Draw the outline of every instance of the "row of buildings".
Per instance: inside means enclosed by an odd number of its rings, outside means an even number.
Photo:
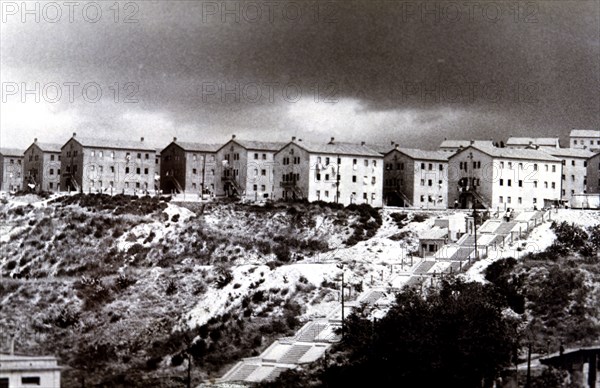
[[[35,141],[25,151],[2,149],[0,154],[2,191],[80,191],[85,193],[134,194],[174,193],[179,192],[210,196],[236,196],[246,200],[281,199],[335,202],[343,204],[366,203],[376,207],[391,205],[440,209],[449,207],[524,208],[542,207],[568,201],[575,195],[600,192],[600,131],[573,130],[569,148],[561,148],[557,138],[509,138],[505,144],[498,145],[490,141],[445,140],[436,151],[405,148],[393,142],[387,145],[339,142],[335,140],[319,143],[293,138],[288,142],[253,141],[239,139],[234,135],[226,144],[207,144],[183,142],[176,138],[163,149],[157,150],[143,141],[121,141],[80,137],[75,134],[64,144],[51,144]]]

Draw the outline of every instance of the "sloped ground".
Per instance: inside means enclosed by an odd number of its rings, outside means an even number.
[[[185,374],[187,353],[195,359],[194,380],[221,374],[224,366],[240,358],[257,354],[275,338],[292,333],[302,323],[297,319],[307,310],[303,306],[334,299],[336,284],[325,281],[333,270],[325,265],[316,272],[310,261],[322,254],[373,238],[381,223],[378,213],[365,208],[340,208],[316,204],[279,205],[263,207],[233,204],[213,204],[203,208],[193,205],[186,208],[153,198],[133,199],[119,196],[75,195],[47,201],[10,202],[2,205],[2,233],[0,237],[0,330],[3,345],[10,335],[16,338],[16,351],[31,354],[56,354],[62,364],[73,368],[63,374],[64,387],[81,386],[82,377],[90,385],[102,382],[108,386],[181,386]]]

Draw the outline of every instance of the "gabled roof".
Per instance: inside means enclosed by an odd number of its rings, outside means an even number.
[[[440,144],[439,148],[455,148],[457,149],[462,147],[465,148],[471,145],[471,140],[445,140]],[[493,147],[493,142],[490,140],[474,140],[473,145],[482,146],[488,146]]]
[[[32,146],[37,146],[41,151],[46,152],[60,153],[61,151],[62,146],[61,144],[51,143],[47,143],[35,141],[35,142],[30,145],[25,151],[26,153]]]
[[[443,161],[447,161],[450,156],[448,152],[440,151],[434,151],[417,149],[403,148],[396,148],[387,153],[389,154],[397,151],[415,160],[428,160]]]
[[[0,148],[0,154],[4,156],[10,156],[19,157],[23,157],[24,153],[24,150],[20,149],[12,148]]]
[[[367,146],[372,149],[384,155],[388,153],[395,148],[395,144],[372,144],[368,143]]]
[[[585,138],[591,137],[595,137],[600,139],[600,130],[595,130],[577,129],[573,129],[570,133],[570,137],[587,137]]]
[[[156,152],[155,148],[151,145],[143,142],[144,141],[137,141],[113,139],[93,138],[86,137],[74,136],[61,147],[61,149],[64,148],[67,143],[72,140],[76,141],[84,147],[93,148],[117,149],[128,150],[140,150]]]
[[[185,151],[196,152],[208,152],[213,153],[222,147],[222,144],[210,144],[190,142],[183,142],[178,140],[171,142],[167,147],[163,148],[165,149],[173,145],[177,145]],[[159,154],[163,150],[157,151]]]
[[[474,149],[484,153],[494,158],[501,159],[533,160],[555,162],[561,162],[561,160],[555,157],[550,155],[546,152],[541,150],[527,149],[504,148],[475,146],[473,145],[459,151],[451,156],[450,159],[470,149]]]
[[[518,145],[519,146],[526,146],[531,144],[539,146],[544,146],[557,147],[559,144],[559,138],[542,138],[520,137],[509,137],[506,143],[506,146]]]
[[[592,157],[595,153],[587,149],[567,148],[558,148],[556,149],[543,149],[543,151],[553,156],[560,157],[585,158],[586,159]]]
[[[355,143],[335,142],[322,143],[301,141],[291,141],[284,146],[286,147],[291,144],[294,144],[310,153],[319,154],[342,155],[365,156],[382,158],[383,156],[381,153],[373,149],[369,146]]]
[[[247,150],[266,151],[278,151],[288,143],[282,142],[274,142],[258,141],[235,139],[230,139],[229,141],[219,147],[217,150],[218,152],[220,150],[230,143],[233,142],[239,145]]]

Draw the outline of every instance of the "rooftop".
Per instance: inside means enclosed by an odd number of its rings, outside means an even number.
[[[570,137],[595,137],[600,138],[600,130],[577,129],[576,129],[573,129],[570,133]]]
[[[142,150],[156,152],[155,147],[147,143],[142,140],[135,141],[127,140],[95,138],[87,137],[74,136],[69,140],[75,140],[84,147],[96,148],[119,149],[123,149]],[[63,145],[61,148],[65,146]]]
[[[420,234],[419,239],[423,240],[426,239],[442,239],[448,236],[448,228],[442,228],[434,227],[434,228],[427,230],[422,234]]]
[[[187,151],[198,152],[215,152],[222,147],[222,144],[207,144],[203,143],[185,142],[180,141],[176,140],[171,143],[180,146],[183,150]]]
[[[55,152],[59,153],[61,152],[62,144],[50,143],[41,142],[35,141],[35,142],[31,144],[31,146],[27,148],[27,150],[33,146],[33,145],[37,145],[40,150],[47,152]]]
[[[445,140],[441,143],[439,148],[455,148],[457,149],[462,147],[465,148],[471,145],[471,140]],[[488,146],[493,147],[493,142],[490,140],[474,140],[473,145],[482,146]]]
[[[531,144],[540,146],[544,146],[557,147],[559,144],[559,138],[542,138],[520,137],[509,137],[506,143],[507,146],[516,145],[522,146],[526,146]]]
[[[9,148],[0,148],[0,154],[4,156],[8,156],[23,157],[24,152],[25,151],[21,149]]]
[[[470,148],[476,149],[494,158],[514,159],[523,160],[534,160],[556,162],[560,162],[560,160],[555,157],[548,154],[546,149],[545,151],[532,149],[500,148],[496,147],[470,146],[458,152],[455,156]]]
[[[592,157],[596,153],[587,149],[565,148],[559,148],[555,149],[544,149],[543,151],[553,156],[560,157],[565,157],[584,158],[586,159]]]
[[[413,159],[418,160],[427,160],[444,161],[448,161],[449,156],[450,156],[448,152],[440,151],[434,151],[417,149],[403,148],[398,147],[387,153],[387,154],[397,151],[408,156]]]
[[[352,155],[359,156],[380,157],[384,157],[381,153],[365,144],[340,142],[332,141],[334,142],[323,143],[300,141],[293,141],[287,144],[292,143],[304,149],[310,153],[328,154],[337,155]]]

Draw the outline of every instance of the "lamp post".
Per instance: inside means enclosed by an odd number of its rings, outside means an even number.
[[[341,269],[341,330],[342,340],[343,340],[345,332],[345,326],[344,321],[345,317],[344,308],[344,276],[343,263],[340,263],[336,265],[336,266]]]
[[[477,237],[477,218],[478,214],[474,201],[473,206],[473,224],[474,238],[475,254],[475,258],[476,262],[478,260],[478,256]]]

